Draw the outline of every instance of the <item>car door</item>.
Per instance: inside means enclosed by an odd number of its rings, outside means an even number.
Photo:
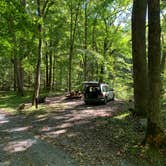
[[[114,93],[112,88],[109,88],[109,100],[112,100],[114,97]]]
[[[108,101],[109,99],[109,94],[108,87],[105,85],[104,84],[105,95],[107,98]]]
[[[107,100],[111,100],[112,96],[112,95],[109,90],[109,86],[107,85],[105,86],[106,92]]]

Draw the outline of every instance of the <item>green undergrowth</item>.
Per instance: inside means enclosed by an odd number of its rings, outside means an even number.
[[[0,109],[2,109],[6,111],[13,112],[13,113],[17,112],[17,109],[20,104],[25,103],[30,103],[31,101],[31,95],[32,97],[31,93],[27,93],[26,95],[22,97],[23,96],[19,96],[14,92],[0,92]]]
[[[20,96],[18,95],[14,92],[5,92],[0,91],[0,109],[13,113],[21,113],[18,109],[21,104],[29,104],[28,109],[26,109],[27,112],[32,113],[34,111],[36,111],[35,107],[31,107],[32,96],[32,92],[25,92],[24,96]],[[40,96],[46,96],[50,97],[55,96],[62,95],[62,92],[51,92],[49,93],[45,91],[44,91],[42,92],[41,92]],[[42,111],[45,107],[41,104],[40,103],[38,110]]]

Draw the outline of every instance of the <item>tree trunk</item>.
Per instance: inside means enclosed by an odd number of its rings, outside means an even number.
[[[53,71],[51,72],[53,72],[52,76],[53,74],[52,83],[52,88],[54,91],[55,87],[55,72],[56,74],[55,70],[56,66],[55,67],[56,63],[56,56],[54,54],[53,61]]]
[[[17,90],[17,68],[15,60],[13,58],[13,62],[14,76],[14,86],[13,84],[14,88],[15,93]]]
[[[74,46],[75,36],[78,19],[78,15],[79,13],[80,1],[77,5],[77,7],[75,13],[75,19],[73,19],[74,16],[73,5],[71,1],[70,10],[70,42],[69,57],[69,64],[68,79],[68,88],[69,92],[71,92],[72,84],[72,62],[73,56]],[[74,20],[74,24],[73,22]]]
[[[52,80],[52,51],[50,51],[49,56],[49,60],[50,64],[49,67],[49,83],[48,90],[51,90]]]
[[[146,143],[157,147],[161,145],[163,142],[163,130],[161,129],[160,122],[160,92],[161,88],[160,69],[161,50],[160,45],[161,47],[160,40],[161,35],[160,18],[160,0],[148,0],[148,15],[149,25],[148,40],[149,44],[148,51],[148,62],[149,74],[148,72],[149,78],[149,93],[148,114],[148,119],[146,137]]]
[[[19,60],[16,55],[14,55],[13,64],[14,62],[14,87],[18,95],[22,96],[24,95],[23,84],[23,70],[21,62],[20,58]],[[14,53],[15,54],[15,50]]]
[[[163,44],[162,52],[161,65],[161,73],[164,73],[166,60],[166,52],[164,40],[164,36],[162,36],[162,46]]]
[[[164,50],[163,53],[161,61],[161,73],[164,73],[166,61],[166,50]]]
[[[48,52],[47,50],[45,57],[45,65],[46,69],[45,67],[46,72],[45,70],[46,74],[45,72],[46,78],[45,77],[46,80],[46,90],[48,90],[49,84],[49,69],[48,65],[49,67],[48,62]],[[45,45],[47,46],[47,44]],[[47,49],[48,49],[49,48],[47,48]]]
[[[68,91],[71,92],[71,76],[72,74],[71,75],[72,71],[72,63],[73,49],[73,39],[72,38],[73,34],[72,36],[73,30],[73,12],[72,5],[71,3],[70,16],[70,43],[69,58],[69,66],[68,81]]]
[[[84,47],[85,51],[84,56],[84,81],[88,80],[87,79],[87,57],[86,52],[87,48],[87,44],[88,30],[88,25],[87,10],[88,2],[85,2],[84,17]]]
[[[37,60],[36,71],[35,82],[34,91],[32,105],[35,105],[36,108],[38,108],[39,90],[40,92],[40,67],[41,63],[42,51],[42,24],[40,23],[38,23],[38,36],[39,34],[38,43],[38,55]],[[41,17],[40,0],[37,0],[38,11],[38,15],[39,19],[43,17]]]
[[[42,51],[42,41],[41,37],[39,37],[38,46],[38,56],[36,70],[35,83],[34,90],[33,101],[32,105],[35,105],[37,109],[38,107],[38,102],[40,87],[40,67],[41,63]],[[38,26],[38,32],[41,34],[42,27],[40,23]]]
[[[18,86],[17,84],[18,88],[18,94],[22,96],[24,95],[24,69],[22,65],[22,60],[20,59],[18,59],[18,65],[17,63],[18,67],[17,70],[18,68],[17,77],[18,78],[17,80]]]
[[[134,114],[138,116],[145,116],[147,111],[147,101],[148,103],[147,96],[148,85],[147,76],[147,71],[146,52],[146,25],[146,16],[147,0],[134,0],[133,4],[132,17],[132,51],[133,65],[133,69],[134,89],[134,103],[135,107]]]
[[[92,49],[97,52],[96,37],[95,39],[96,30],[97,18],[97,14],[94,21],[93,20],[92,33]],[[94,70],[93,68],[93,72],[95,72],[94,74],[95,76],[95,80],[99,80],[100,78],[99,77],[98,66],[98,62],[97,60],[94,64],[96,70],[94,71]]]

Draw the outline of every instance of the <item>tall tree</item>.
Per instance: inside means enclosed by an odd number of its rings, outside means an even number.
[[[149,70],[148,74],[149,78],[149,94],[148,113],[148,117],[147,130],[145,140],[146,138],[146,143],[153,145],[158,146],[162,144],[164,140],[164,133],[160,125],[160,100],[161,82],[160,73],[161,69],[160,65],[161,55],[161,43],[160,39],[161,35],[160,18],[160,0],[148,0],[148,19],[149,23],[148,40],[149,45],[148,48],[148,66]]]
[[[71,92],[72,84],[72,63],[73,59],[74,47],[75,38],[77,25],[78,21],[78,17],[80,8],[80,0],[75,4],[74,4],[71,0],[69,5],[70,15],[70,39],[69,54],[69,64],[68,79],[68,88],[69,92]],[[74,8],[75,6],[76,4],[76,8]]]
[[[166,61],[166,48],[164,40],[164,36],[162,34],[162,47],[163,45],[162,50],[161,64],[161,73],[164,73]]]
[[[84,15],[84,47],[85,51],[84,60],[84,79],[86,82],[87,76],[87,54],[86,56],[87,45],[88,31],[88,16],[87,12],[88,4],[88,0],[85,0]]]
[[[147,71],[146,52],[146,28],[145,24],[146,20],[146,16],[147,0],[135,0],[133,1],[132,20],[132,48],[133,68],[134,88],[134,100],[135,108],[134,112],[138,115],[144,116],[147,111],[147,101],[148,103],[147,96]]]
[[[37,7],[38,19],[38,23],[37,27],[38,31],[38,47],[37,60],[36,71],[35,82],[34,91],[32,105],[36,104],[35,105],[37,109],[38,107],[38,100],[39,96],[40,84],[40,67],[41,63],[42,51],[42,25],[41,21],[42,17],[41,8],[41,4],[40,0],[37,0]]]
[[[43,7],[42,8],[41,0],[37,0],[37,6],[38,22],[37,26],[38,36],[38,48],[37,57],[36,72],[35,81],[34,92],[33,96],[32,105],[36,104],[35,105],[37,109],[38,107],[38,103],[40,87],[40,70],[42,55],[42,34],[43,24],[43,20],[46,15],[47,9],[48,11],[48,6],[49,0],[44,1]]]

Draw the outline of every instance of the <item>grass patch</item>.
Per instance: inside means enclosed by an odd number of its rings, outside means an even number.
[[[16,112],[16,110],[19,105],[23,103],[27,103],[31,102],[32,95],[31,93],[27,93],[26,96],[19,96],[14,92],[0,92],[0,109],[2,109],[6,111],[12,112]]]
[[[20,96],[18,95],[14,92],[2,92],[1,90],[0,95],[0,109],[2,109],[8,112],[19,114],[21,113],[28,115],[32,114],[36,113],[35,114],[39,111],[41,114],[44,111],[46,111],[46,106],[42,104],[39,104],[39,106],[37,110],[34,106],[31,106],[32,96],[32,92],[26,92],[24,96]],[[42,91],[40,94],[40,96],[49,96],[47,97],[61,96],[62,94],[62,92],[50,92]],[[23,103],[25,104],[29,103],[29,106],[25,108],[26,109],[22,111],[18,111],[17,109],[21,103],[22,105]],[[47,110],[49,111],[53,108],[49,108],[49,106]],[[60,107],[58,106],[56,105],[56,107]]]

